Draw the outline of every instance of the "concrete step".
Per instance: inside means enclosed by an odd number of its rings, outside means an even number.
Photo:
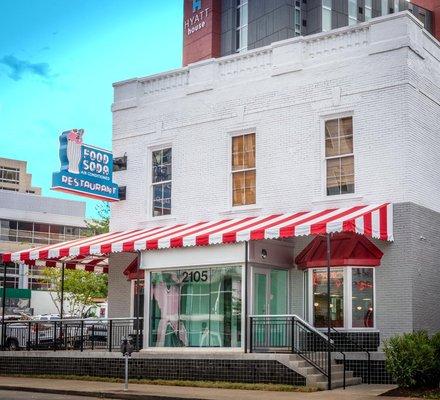
[[[351,377],[353,378],[346,379],[346,386],[350,386],[357,385],[362,383],[362,378],[358,377]],[[339,388],[343,386],[343,381],[342,379],[334,380],[332,378],[332,389]],[[328,382],[326,381],[324,382],[318,382],[315,386],[319,389],[323,390],[327,390],[328,388]]]
[[[327,377],[321,373],[316,373],[318,374],[313,374],[307,375],[306,380],[307,378],[307,386],[313,386],[320,382],[327,382]],[[344,372],[342,371],[343,372],[332,373],[332,380],[338,381],[339,380],[343,380]],[[350,379],[354,377],[352,371],[347,371],[345,372],[346,380]]]
[[[290,361],[289,363],[292,367],[294,369],[299,373],[305,375],[316,373],[320,373],[319,372],[316,368],[305,361],[304,362],[300,362]],[[343,370],[343,365],[337,364],[332,364],[332,371],[335,373],[344,371]]]

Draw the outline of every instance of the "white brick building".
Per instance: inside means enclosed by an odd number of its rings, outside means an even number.
[[[127,156],[127,169],[115,173],[115,182],[127,188],[127,200],[112,204],[111,230],[135,229],[242,217],[385,203],[394,203],[394,243],[371,240],[384,254],[377,268],[334,268],[334,325],[339,329],[356,333],[366,346],[377,348],[378,341],[400,332],[422,329],[432,332],[440,330],[438,265],[440,209],[440,143],[438,139],[440,116],[440,44],[407,12],[374,19],[367,23],[310,36],[290,39],[265,47],[231,56],[199,62],[180,69],[144,78],[136,78],[114,84],[113,125],[113,150],[115,157]],[[169,292],[173,284],[165,281],[174,273],[201,272],[202,265],[213,275],[215,266],[244,266],[244,244],[197,247],[142,252],[141,268],[145,270],[146,293],[145,300],[146,333],[144,343],[148,347],[183,345],[221,347],[244,347],[243,333],[247,315],[266,313],[296,314],[320,328],[319,315],[319,270],[297,268],[295,258],[314,238],[309,236],[277,241],[250,242],[248,273],[235,283],[243,287],[230,290],[243,294],[241,321],[229,328],[227,340],[205,324],[193,328],[177,328],[171,317],[167,326],[158,327],[152,314],[157,307],[163,320],[164,308],[154,303],[158,284],[164,284]],[[123,278],[122,272],[129,263],[126,255],[112,254],[109,272],[109,316],[127,316],[128,306],[133,313],[132,285]],[[251,172],[244,191],[239,191],[233,173],[246,168],[233,168],[233,137],[254,135],[255,149],[247,149],[256,157],[247,170]],[[167,156],[157,150],[172,149],[172,170],[155,181],[165,181],[160,198],[153,217],[153,156],[158,157],[162,176],[167,166]],[[338,146],[349,146],[349,150],[339,152],[325,146],[333,125],[337,126]],[[355,291],[371,294],[371,299],[351,301]],[[259,278],[266,289],[262,301],[257,292]],[[331,158],[344,167],[334,169]],[[363,280],[355,281],[355,274],[363,275]],[[284,305],[279,293],[289,300]],[[328,174],[339,173],[334,180]],[[235,203],[253,203],[234,207]],[[290,283],[283,289],[284,278]]]

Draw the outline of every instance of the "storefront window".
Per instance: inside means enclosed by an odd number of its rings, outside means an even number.
[[[370,328],[374,326],[374,278],[373,274],[374,274],[373,268],[352,268],[352,327],[357,328],[361,328],[366,327]]]
[[[327,295],[327,271],[313,271],[313,297],[314,319],[314,327],[327,327],[327,312],[328,308]],[[343,270],[332,270],[330,274],[330,293],[331,301],[330,305],[331,315],[331,325],[334,327],[344,327],[344,275]]]
[[[330,293],[331,325],[336,328],[374,328],[374,268],[368,267],[345,267],[343,268],[331,268],[330,277]],[[314,326],[318,328],[327,328],[327,270],[322,268],[312,270],[310,276],[311,281],[309,287],[312,292],[309,296],[311,314]]]
[[[150,345],[154,347],[240,347],[241,340],[241,267],[219,267],[157,272],[151,272],[150,307]]]

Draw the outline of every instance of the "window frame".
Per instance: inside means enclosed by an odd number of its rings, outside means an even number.
[[[0,182],[5,183],[17,185],[20,184],[20,170],[19,168],[3,166],[0,166]],[[7,173],[15,175],[13,176],[15,177],[11,178],[6,177]]]
[[[323,32],[327,32],[333,29],[333,20],[332,11],[332,7],[328,5],[323,2],[322,4],[321,15],[321,27]],[[327,25],[324,29],[324,15],[330,16],[329,23],[330,23],[330,27],[328,29]]]
[[[358,5],[357,0],[348,0],[348,26],[352,26],[356,25],[360,22],[358,19]],[[353,15],[350,11],[350,6],[351,4],[354,5],[354,12]]]
[[[249,14],[248,0],[242,0],[239,5],[235,4],[235,41],[234,45],[235,49],[235,52],[239,53],[248,50],[248,38]],[[238,10],[240,10],[245,7],[246,7],[247,18],[246,23],[242,24],[237,23]],[[241,39],[243,31],[246,31],[247,40],[245,46],[240,46]],[[236,44],[238,40],[238,45]]]
[[[147,194],[148,198],[147,205],[147,215],[149,219],[154,220],[167,219],[174,218],[173,213],[173,189],[174,161],[174,157],[173,144],[170,142],[166,142],[148,147],[147,167],[148,175]],[[155,216],[153,212],[153,202],[154,186],[160,183],[159,182],[153,183],[153,152],[161,150],[170,148],[172,156],[171,163],[171,170],[172,172],[170,181],[163,181],[159,184],[167,183],[171,183],[171,209],[170,214],[161,215]]]
[[[257,171],[258,167],[257,152],[258,141],[258,137],[256,129],[249,128],[251,129],[247,129],[230,133],[228,140],[228,163],[229,161],[228,170],[228,195],[229,209],[234,211],[245,210],[251,209],[258,208],[258,175]],[[254,134],[255,140],[255,164],[254,168],[250,168],[239,170],[234,171],[232,167],[233,157],[233,138],[235,137],[248,135],[250,134]],[[255,203],[242,205],[233,205],[233,174],[237,172],[252,171],[253,169],[255,172]]]
[[[344,314],[343,316],[344,320],[344,327],[335,328],[340,331],[377,331],[377,305],[376,288],[377,284],[376,277],[376,267],[366,266],[343,266],[339,267],[331,267],[331,271],[337,269],[343,271],[344,287],[343,293],[344,299],[343,298]],[[373,307],[374,311],[373,316],[373,327],[353,327],[352,292],[352,282],[353,276],[352,271],[359,268],[364,269],[373,269]],[[310,324],[314,327],[314,312],[313,289],[313,271],[326,272],[326,267],[318,267],[316,268],[311,268],[307,269],[307,293],[305,293],[305,303],[307,303],[307,318]],[[325,328],[315,328],[319,330],[325,330],[328,328],[324,327]]]
[[[330,114],[321,116],[321,140],[322,168],[321,173],[322,183],[322,191],[323,199],[327,200],[331,199],[335,199],[358,196],[356,178],[357,176],[355,154],[355,143],[356,121],[353,111],[348,111],[335,114]],[[354,191],[349,193],[330,195],[327,194],[327,159],[334,159],[343,158],[345,157],[353,157],[354,159],[353,163],[354,179]],[[326,122],[337,119],[349,118],[350,116],[352,119],[352,125],[353,149],[352,153],[348,153],[341,156],[341,155],[326,157]]]

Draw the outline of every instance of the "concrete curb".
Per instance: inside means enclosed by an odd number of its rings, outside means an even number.
[[[100,398],[109,399],[134,400],[172,400],[191,399],[188,397],[180,397],[170,396],[152,395],[136,393],[130,393],[130,391],[125,392],[121,391],[120,393],[112,391],[108,392],[100,391],[92,391],[70,390],[47,388],[35,388],[18,386],[4,385],[0,385],[0,390],[36,393],[43,393],[64,395],[79,396]],[[197,400],[208,400],[210,399],[197,398]]]

